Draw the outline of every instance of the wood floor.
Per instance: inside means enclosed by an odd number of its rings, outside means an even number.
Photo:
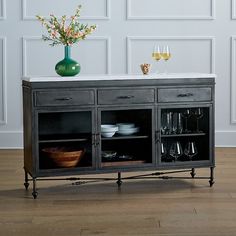
[[[14,235],[19,236],[60,236],[113,235],[120,236],[135,235],[196,236],[201,235],[208,236],[227,236],[236,235],[236,148],[217,148],[216,153],[215,185],[210,189],[208,180],[141,180],[125,181],[119,190],[115,182],[98,183],[76,186],[67,181],[43,181],[38,184],[39,196],[37,200],[33,199],[31,193],[31,184],[28,191],[24,190],[23,184],[24,180],[22,150],[0,150],[0,236]],[[209,169],[197,169],[197,175],[209,175]],[[184,175],[189,176],[189,172]]]

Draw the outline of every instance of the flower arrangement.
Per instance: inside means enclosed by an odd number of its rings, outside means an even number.
[[[70,46],[73,44],[85,39],[87,35],[91,34],[96,28],[96,25],[92,25],[90,26],[82,24],[79,21],[80,13],[81,9],[81,5],[79,5],[76,10],[75,15],[71,16],[68,20],[64,14],[59,20],[54,14],[50,14],[50,18],[51,19],[47,20],[43,17],[36,14],[36,18],[41,22],[43,26],[45,26],[49,36],[43,35],[42,38],[45,41],[50,41],[50,45],[52,46],[59,45],[61,44],[66,46]],[[67,21],[70,20],[69,24]]]

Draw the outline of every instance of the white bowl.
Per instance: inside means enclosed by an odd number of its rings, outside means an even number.
[[[118,129],[117,125],[105,124],[103,125],[101,125],[101,130],[102,134],[104,132],[114,132],[118,131]]]
[[[129,135],[139,132],[139,127],[133,127],[133,128],[118,130],[118,132],[117,133],[121,135]]]
[[[101,134],[103,137],[107,137],[108,138],[114,136],[114,134],[118,131],[118,127],[116,125],[108,124],[103,124],[105,125],[101,125]]]
[[[117,123],[118,129],[119,130],[128,129],[136,127],[135,126],[135,124],[133,123]]]
[[[104,137],[109,138],[113,136],[115,136],[113,135],[117,132],[115,131],[113,132],[101,132],[101,135]]]

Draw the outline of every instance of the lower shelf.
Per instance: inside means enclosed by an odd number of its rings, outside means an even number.
[[[121,161],[107,162],[103,162],[101,165],[101,167],[108,167],[121,166],[125,166],[136,165],[146,163],[146,161],[144,160],[136,160],[134,161]]]

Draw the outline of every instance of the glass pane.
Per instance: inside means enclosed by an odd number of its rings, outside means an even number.
[[[161,163],[168,163],[200,161],[209,160],[209,107],[193,107],[191,108],[185,108],[163,109],[161,111],[161,141],[160,145]]]
[[[43,113],[39,113],[38,117],[39,123],[38,132],[39,136],[39,169],[52,169],[71,168],[92,167],[92,116],[91,111],[81,111],[79,112],[65,112]]]
[[[102,167],[117,166],[121,166],[142,165],[146,163],[152,163],[152,110],[148,109],[140,109],[136,110],[125,110],[101,111],[101,155]]]

